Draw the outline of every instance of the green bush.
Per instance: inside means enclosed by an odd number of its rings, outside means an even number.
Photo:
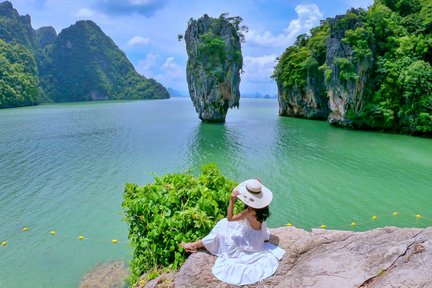
[[[186,260],[186,253],[178,244],[183,241],[187,242],[194,241],[206,236],[218,221],[226,216],[230,193],[237,183],[223,176],[213,163],[202,167],[200,176],[195,176],[190,172],[174,174],[168,174],[162,177],[156,177],[154,183],[143,186],[127,183],[125,187],[123,207],[125,212],[125,219],[129,224],[129,239],[133,248],[133,257],[130,264],[131,275],[129,280],[133,284],[144,273],[156,267],[167,267],[171,269],[176,269]],[[240,208],[237,202],[236,211]]]

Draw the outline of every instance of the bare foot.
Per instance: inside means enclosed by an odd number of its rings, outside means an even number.
[[[193,243],[187,243],[181,242],[180,244],[181,246],[186,252],[193,253],[197,252],[197,250],[193,248]]]
[[[187,252],[192,253],[197,253],[195,252],[199,251],[197,250],[203,246],[199,244],[201,244],[200,241],[195,241],[197,242],[191,242],[187,243],[181,242],[180,244],[183,249]]]

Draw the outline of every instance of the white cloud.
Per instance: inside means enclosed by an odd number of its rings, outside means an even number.
[[[150,43],[150,39],[145,37],[137,36],[135,36],[128,41],[128,45],[131,46],[144,46],[149,44]]]
[[[159,57],[159,56],[152,53],[149,53],[144,60],[140,60],[137,65],[136,70],[141,74],[147,77],[151,77],[154,78],[155,72],[154,74],[153,68],[157,66],[157,61]]]
[[[246,42],[259,46],[270,47],[286,47],[293,44],[296,38],[299,34],[309,32],[310,29],[319,24],[319,20],[323,18],[323,13],[321,12],[316,4],[310,4],[306,5],[297,5],[295,9],[298,17],[290,22],[287,28],[285,28],[281,34],[275,35],[268,31],[258,32],[253,30],[249,30],[249,33],[246,34]]]
[[[272,76],[274,66],[276,65],[275,60],[278,55],[272,54],[268,55],[260,56],[256,57],[248,56],[244,57],[244,66],[243,70],[246,72],[242,75],[242,79],[252,81],[261,81],[268,82],[270,79],[271,74]]]
[[[172,79],[183,79],[185,75],[185,69],[176,63],[174,57],[168,57],[162,67],[162,71],[164,72],[164,77]]]
[[[91,17],[95,15],[94,11],[88,8],[81,8],[81,10],[80,8],[76,14],[76,16],[81,17]]]

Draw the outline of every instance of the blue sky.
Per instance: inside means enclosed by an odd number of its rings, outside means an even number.
[[[10,0],[21,15],[28,14],[32,17],[32,26],[36,29],[42,26],[53,26],[58,33],[78,20],[93,20],[124,51],[139,73],[157,80],[166,86],[187,94],[186,69],[187,56],[184,41],[178,43],[177,34],[184,34],[187,27],[187,22],[191,17],[197,19],[205,13],[212,17],[217,17],[226,11],[231,16],[239,16],[243,18],[243,24],[248,26],[249,30],[242,48],[243,52],[244,64],[240,90],[244,94],[262,94],[277,95],[276,83],[270,79],[276,59],[290,45],[294,42],[297,35],[306,33],[322,19],[344,13],[351,7],[368,7],[374,0],[319,0],[313,1],[291,0],[225,0],[221,1],[199,0],[184,1],[176,0],[72,0],[65,1],[51,0]]]

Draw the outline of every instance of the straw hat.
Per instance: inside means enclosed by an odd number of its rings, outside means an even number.
[[[272,200],[273,196],[272,191],[263,185],[256,179],[249,179],[239,184],[236,188],[240,194],[236,197],[250,207],[258,209],[263,208],[269,205]]]

